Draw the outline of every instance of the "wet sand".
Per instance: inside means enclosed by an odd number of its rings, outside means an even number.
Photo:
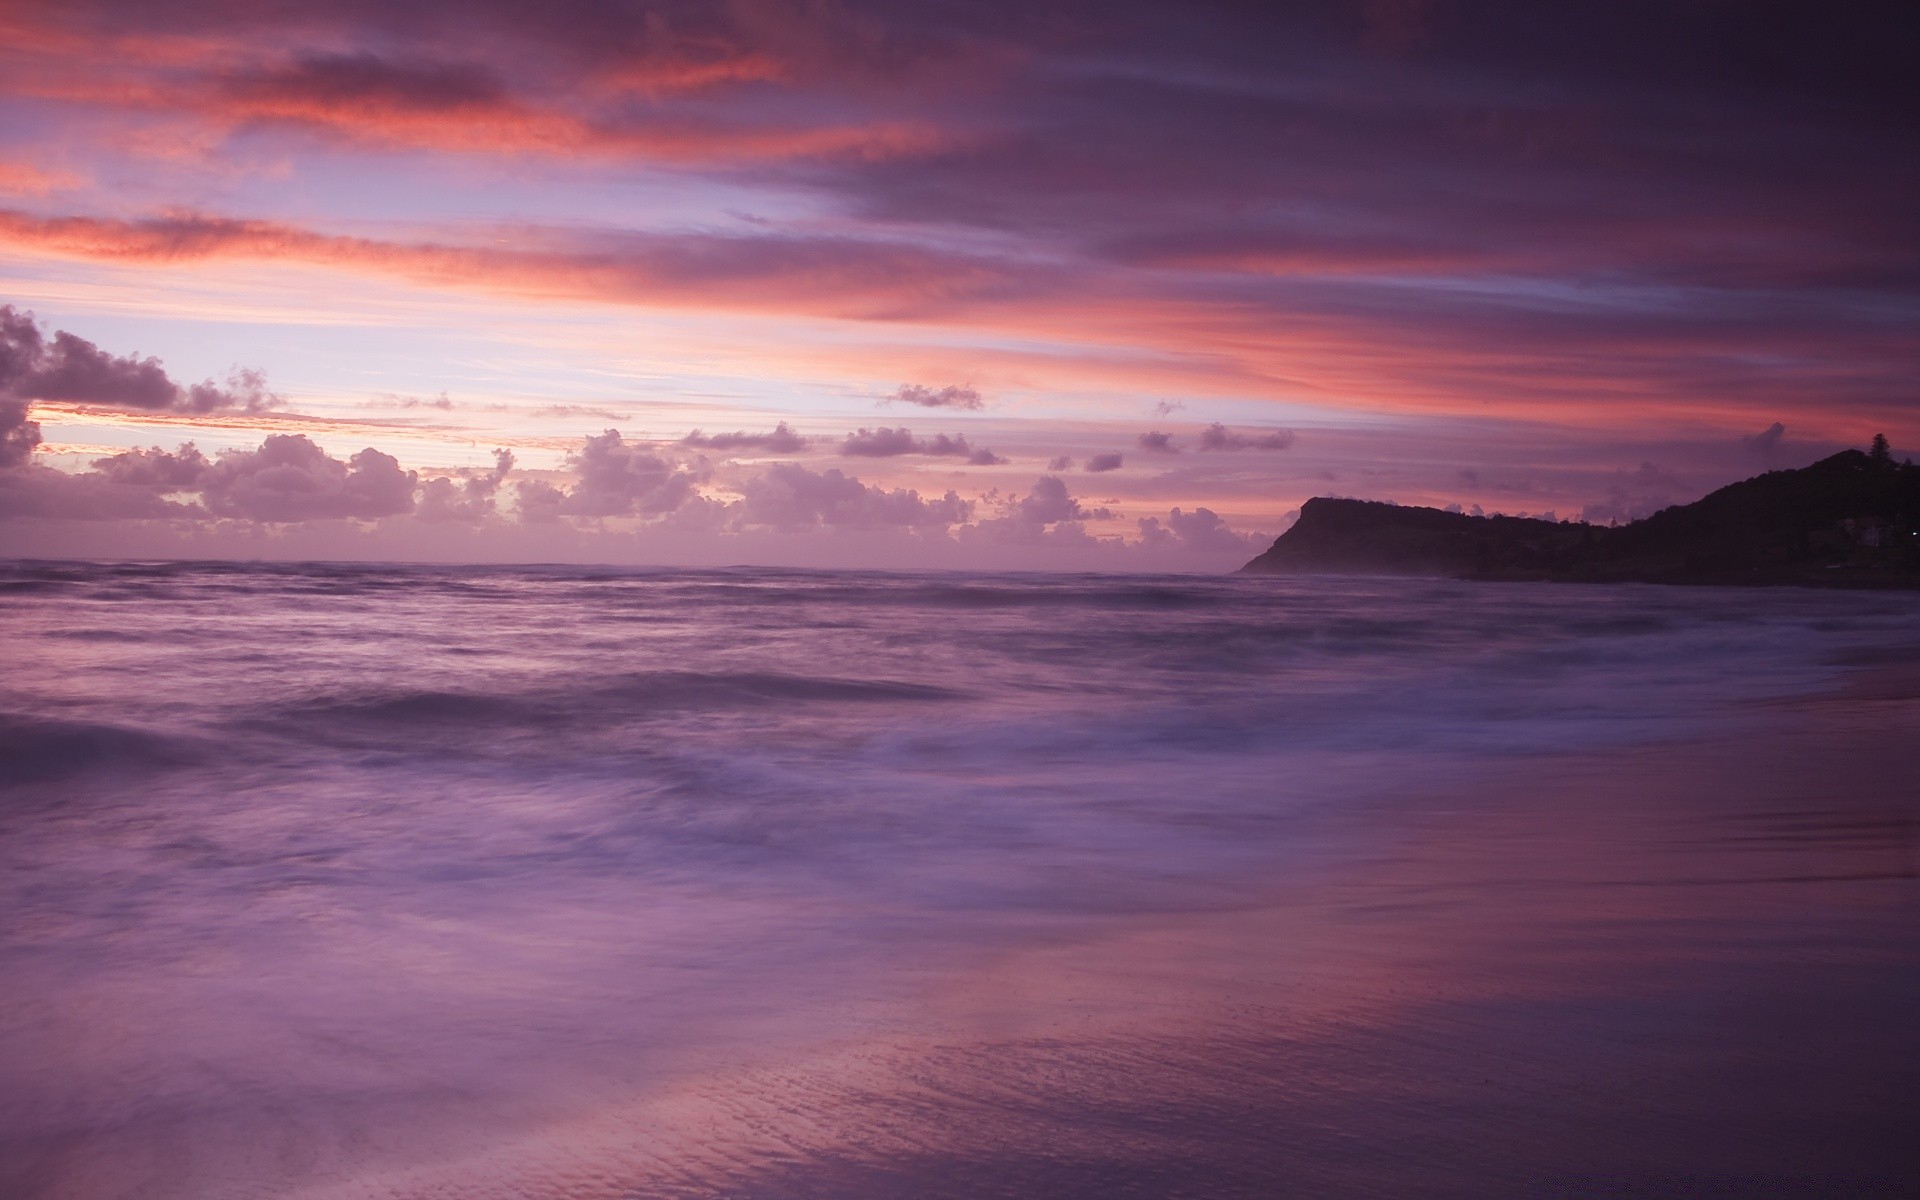
[[[1457,781],[1322,823],[1317,863],[1210,911],[1115,921],[1094,937],[1078,926],[928,979],[912,1005],[858,1018],[845,1039],[753,1066],[690,1074],[672,1087],[616,1097],[435,1162],[311,1173],[289,1193],[306,1197],[1098,1197],[1909,1196],[1920,1187],[1920,880],[1914,746],[1920,745],[1920,670],[1857,671],[1830,694],[1752,706],[1716,736],[1617,753],[1513,760],[1465,788]]]

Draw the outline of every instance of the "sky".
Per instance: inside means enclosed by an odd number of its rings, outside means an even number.
[[[1557,4],[1349,0],[1288,4],[868,0],[324,2],[0,0],[0,556],[247,557],[1214,571],[1251,558],[1316,494],[1598,521],[1629,520],[1769,468],[1795,466],[1885,432],[1899,454],[1920,443],[1920,145],[1910,84],[1920,19],[1911,5],[1705,0]]]

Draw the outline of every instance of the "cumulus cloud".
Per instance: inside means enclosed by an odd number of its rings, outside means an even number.
[[[68,473],[32,463],[0,473],[0,517],[17,517],[101,521],[205,516],[203,508],[167,500],[160,488],[120,482],[101,472]]]
[[[1770,465],[1776,458],[1787,427],[1781,422],[1775,421],[1766,429],[1756,434],[1741,438],[1744,447]]]
[[[1074,464],[1074,460],[1069,456],[1062,455],[1051,459],[1046,467],[1049,472],[1056,472],[1070,470]]]
[[[905,489],[888,490],[865,484],[835,468],[815,473],[798,464],[778,462],[750,476],[738,485],[742,498],[739,508],[739,524],[787,530],[888,527],[941,528],[967,522],[974,506],[950,490],[940,498],[923,499],[917,491]]]
[[[1105,508],[1088,509],[1071,495],[1065,482],[1058,477],[1049,475],[1038,478],[1028,494],[1013,504],[1010,515],[1022,522],[1037,525],[1049,525],[1067,521],[1100,520],[1108,519],[1113,515]]]
[[[28,418],[28,406],[24,401],[0,399],[0,470],[25,465],[41,440],[40,424]],[[0,347],[0,353],[4,353],[4,347]]]
[[[761,434],[749,433],[743,431],[708,435],[697,429],[681,440],[681,444],[693,448],[730,452],[735,451],[756,450],[782,454],[799,452],[807,448],[807,439],[793,431],[786,422],[779,422],[772,432]]]
[[[1238,533],[1229,528],[1223,518],[1208,508],[1196,507],[1190,514],[1176,507],[1171,509],[1165,522],[1153,517],[1143,518],[1138,522],[1141,546],[1146,547],[1173,545],[1200,552],[1242,553],[1256,550],[1261,539],[1254,535]]]
[[[109,482],[129,486],[148,488],[163,492],[197,490],[212,465],[193,443],[185,443],[177,451],[167,451],[159,447],[141,448],[94,460],[92,466]]]
[[[840,455],[854,457],[890,457],[910,454],[937,457],[964,457],[971,465],[995,465],[1008,461],[985,447],[972,447],[963,435],[938,434],[931,438],[915,438],[906,427],[870,429],[863,427],[848,436],[840,448]]]
[[[579,450],[568,456],[567,465],[576,475],[575,486],[567,492],[541,481],[524,481],[516,491],[522,519],[543,522],[565,516],[596,518],[661,515],[673,511],[694,496],[695,476],[642,446],[626,444],[617,430],[609,429],[600,435],[587,438]]]
[[[1185,408],[1184,402],[1163,400],[1156,403],[1152,410],[1153,415],[1163,417],[1168,416]]]
[[[1107,453],[1093,456],[1088,459],[1085,466],[1086,471],[1094,473],[1101,473],[1119,469],[1123,464],[1123,456],[1119,453]]]
[[[1211,424],[1203,431],[1199,447],[1200,451],[1214,451],[1261,450],[1273,451],[1289,449],[1294,443],[1296,434],[1289,430],[1275,430],[1259,435],[1247,435],[1231,431],[1221,423],[1216,422]]]
[[[342,518],[372,520],[413,510],[417,475],[401,469],[396,458],[368,447],[344,461],[332,457],[303,434],[269,435],[257,449],[224,451],[204,473],[199,483],[207,509],[216,515],[279,523]]]
[[[903,427],[898,429],[886,428],[871,430],[864,427],[849,435],[840,448],[840,453],[847,456],[884,457],[918,453],[921,443],[912,436],[909,430]]]
[[[459,479],[440,477],[429,480],[421,486],[415,514],[423,521],[472,523],[484,520],[496,512],[496,494],[514,465],[514,457],[509,450],[497,449],[493,452],[496,463],[491,470]]]
[[[65,331],[57,331],[48,340],[31,313],[0,305],[0,399],[65,401],[131,409],[206,412],[222,408],[261,409],[275,402],[259,371],[235,369],[223,387],[208,381],[184,387],[170,378],[157,357],[114,356],[91,342]]]
[[[965,541],[1003,546],[1047,547],[1057,550],[1119,549],[1123,544],[1118,538],[1096,538],[1085,529],[1085,521],[1111,519],[1114,514],[1104,507],[1088,508],[1071,494],[1065,482],[1054,475],[1038,477],[1026,495],[1002,501],[1002,514],[957,531]]]
[[[191,442],[171,451],[156,447],[134,449],[94,460],[92,472],[67,473],[30,464],[0,476],[0,515],[83,520],[225,517],[272,523],[352,518],[372,520],[413,510],[416,474],[401,470],[395,458],[368,447],[342,462],[302,435],[272,435],[254,449],[227,450],[211,461]],[[197,502],[181,502],[167,497],[197,493]]]
[[[984,400],[976,389],[966,386],[952,385],[936,389],[921,385],[905,384],[889,397],[884,398],[883,403],[901,402],[929,408],[948,408],[970,410],[978,410],[984,407]]]
[[[1165,454],[1179,454],[1181,449],[1173,444],[1172,435],[1158,431],[1150,431],[1139,435],[1138,442],[1140,447],[1150,453]]]
[[[1616,472],[1605,498],[1587,505],[1581,513],[1581,520],[1590,523],[1629,522],[1643,518],[1678,502],[1692,491],[1679,477],[1648,462],[1643,462],[1631,473],[1624,470]],[[1553,513],[1542,513],[1543,519],[1554,519]]]

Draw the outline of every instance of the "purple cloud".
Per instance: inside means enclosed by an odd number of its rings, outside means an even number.
[[[968,521],[974,506],[950,490],[943,497],[923,499],[917,491],[904,489],[887,490],[866,484],[834,468],[815,473],[795,463],[778,463],[753,474],[738,484],[742,499],[737,519],[741,525],[787,530],[895,527],[942,528]]]
[[[1200,451],[1222,451],[1255,450],[1274,451],[1290,449],[1297,437],[1291,430],[1276,430],[1263,434],[1250,436],[1231,431],[1221,423],[1211,424],[1203,431],[1199,446]]]
[[[427,481],[421,486],[415,514],[423,521],[473,523],[482,521],[494,515],[496,510],[496,494],[516,461],[510,450],[498,449],[494,452],[495,464],[491,470],[478,474],[470,474],[458,480],[446,477],[438,477]]]
[[[101,521],[193,518],[207,515],[200,507],[167,500],[157,488],[117,482],[100,472],[68,473],[29,463],[0,473],[0,517]]]
[[[1158,431],[1150,431],[1139,435],[1138,445],[1144,450],[1150,453],[1171,455],[1180,453],[1180,448],[1173,444],[1172,435]]]
[[[94,460],[92,465],[107,480],[116,484],[154,489],[160,491],[196,491],[208,475],[211,464],[193,443],[185,443],[176,451],[167,451],[158,447],[141,448]]]
[[[607,429],[603,434],[587,438],[580,449],[569,456],[566,464],[577,475],[573,488],[567,492],[541,481],[523,481],[517,488],[518,507],[523,520],[541,522],[568,516],[595,518],[660,515],[674,511],[694,497],[695,476],[642,446],[627,444],[617,430]]]
[[[114,356],[89,341],[65,331],[57,331],[48,340],[31,313],[0,305],[0,399],[61,401],[130,409],[206,412],[222,408],[261,409],[275,402],[260,372],[236,369],[224,388],[209,381],[183,387],[169,377],[157,357]]]
[[[344,518],[371,520],[412,511],[417,475],[400,469],[396,458],[368,447],[344,461],[333,458],[304,435],[269,435],[257,449],[224,451],[198,481],[207,509],[215,515],[275,523]]]
[[[39,423],[28,419],[28,406],[24,401],[0,399],[0,470],[26,464],[42,439]]]
[[[1219,553],[1249,553],[1259,548],[1259,537],[1233,531],[1219,515],[1206,507],[1196,507],[1190,514],[1177,507],[1171,509],[1164,524],[1156,517],[1142,518],[1138,523],[1141,544],[1147,547],[1174,544],[1188,550]]]
[[[887,428],[869,429],[863,427],[847,437],[840,449],[840,455],[854,457],[889,457],[905,455],[921,455],[933,457],[964,457],[973,465],[993,465],[1008,462],[988,449],[972,447],[963,435],[938,434],[931,438],[916,438],[904,427],[896,429]]]
[[[1119,453],[1106,453],[1092,456],[1087,461],[1084,469],[1091,473],[1101,473],[1119,469],[1123,464],[1123,455]]]
[[[1696,491],[1675,475],[1649,462],[1643,462],[1632,472],[1621,470],[1616,472],[1604,499],[1586,505],[1579,518],[1583,521],[1596,524],[1616,522],[1625,523],[1640,519],[1672,505],[1693,497]],[[1544,518],[1553,519],[1552,513],[1541,513]]]
[[[1035,525],[1050,525],[1062,522],[1109,519],[1112,515],[1106,508],[1088,509],[1072,496],[1064,481],[1057,477],[1048,475],[1036,480],[1029,493],[1014,504],[1010,514],[1020,522]]]
[[[952,385],[936,389],[921,385],[906,384],[901,386],[895,393],[884,399],[883,403],[901,402],[929,408],[948,408],[970,410],[978,410],[984,407],[984,400],[976,389],[966,386]]]
[[[737,432],[708,435],[697,429],[681,440],[681,444],[691,447],[724,451],[756,450],[782,454],[802,452],[808,444],[807,439],[793,431],[786,422],[779,422],[773,431],[763,434]]]

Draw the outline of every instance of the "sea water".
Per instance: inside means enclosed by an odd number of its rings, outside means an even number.
[[[808,1092],[796,1084],[765,1115],[674,1113],[690,1082],[785,1070],[911,1032],[1004,956],[1087,943],[1185,914],[1231,910],[1381,826],[1360,820],[1540,755],[1625,753],[1736,721],[1753,702],[1814,691],[1886,648],[1920,646],[1920,604],[1906,594],[1482,584],[1421,580],[316,565],[0,564],[0,1180],[19,1197],[361,1195],[834,1195],[853,1185],[801,1184],[811,1157],[861,1158],[860,1139],[810,1129]],[[1019,1020],[1101,1011],[1102,997],[1032,998]],[[932,1092],[886,1121],[934,1129],[954,1118]],[[1141,1194],[1210,1194],[1198,1166],[1182,1192],[1177,1169]],[[871,1194],[928,1193],[909,1171]],[[843,1125],[864,1110],[841,1089],[832,1105]]]

